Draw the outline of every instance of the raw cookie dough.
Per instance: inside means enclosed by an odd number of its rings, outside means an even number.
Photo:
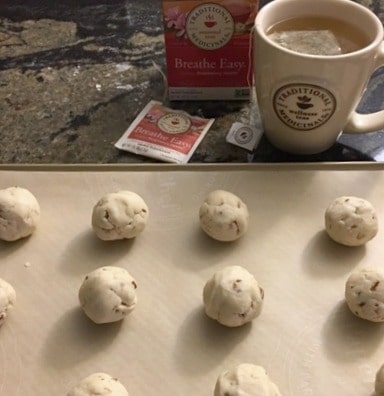
[[[251,364],[241,364],[231,370],[221,373],[217,380],[214,391],[214,396],[282,396],[277,386],[271,381],[263,367]]]
[[[375,381],[375,390],[376,394],[380,396],[384,395],[384,363],[379,369],[376,374]]]
[[[236,327],[241,326],[253,320],[261,313],[263,300],[264,296],[264,292],[253,275],[244,268],[240,266],[228,266],[221,270],[216,272],[210,280],[205,285],[203,292],[203,301],[206,314],[211,318],[228,327]]]
[[[242,236],[248,230],[249,214],[248,209],[245,203],[237,196],[230,192],[222,190],[216,190],[209,193],[205,200],[200,207],[199,214],[201,228],[211,237],[219,241],[227,242],[236,240]]]
[[[37,200],[33,194],[27,189],[19,187],[10,187],[5,189],[0,190],[0,239],[7,241],[14,241],[31,235],[35,230],[40,217],[40,208]]]
[[[7,317],[8,313],[9,310],[14,306],[16,298],[16,293],[14,289],[9,283],[4,280],[0,278],[0,327],[4,323]]]
[[[342,196],[334,200],[327,208],[325,214],[325,228],[327,233],[334,241],[347,246],[359,246],[364,244],[373,238],[378,233],[378,221],[375,210],[369,201],[361,198],[350,196]]]
[[[374,322],[384,322],[384,271],[372,268],[366,268],[355,272],[350,275],[346,282],[345,289],[345,296],[346,302],[352,313],[361,318]]]
[[[81,380],[79,384],[70,391],[67,396],[92,396],[96,395],[101,396],[129,396],[127,391],[123,385],[116,379],[105,373],[94,373]]]
[[[128,239],[134,238],[140,234],[145,228],[148,220],[149,210],[144,200],[136,193],[129,191],[120,191],[118,192],[110,193],[102,197],[93,208],[92,219],[92,226],[97,236],[101,239],[107,241],[113,240]]]
[[[137,301],[137,295],[136,291],[137,285],[135,280],[124,268],[109,266],[105,266],[97,269],[88,274],[83,281],[78,293],[80,304],[86,315],[93,321],[98,324],[115,322],[121,320],[135,308]]]

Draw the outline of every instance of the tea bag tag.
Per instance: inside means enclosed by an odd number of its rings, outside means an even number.
[[[239,122],[235,122],[232,126],[228,133],[226,137],[226,141],[231,144],[245,149],[249,151],[253,151],[257,146],[262,136],[262,132],[254,129],[248,125]]]

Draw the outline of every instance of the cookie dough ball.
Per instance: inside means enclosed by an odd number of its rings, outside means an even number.
[[[148,220],[149,210],[144,200],[136,193],[129,191],[118,191],[120,192],[110,193],[102,197],[93,208],[92,219],[92,226],[97,236],[101,239],[107,241],[113,240],[128,239],[134,238],[140,234],[145,228]]]
[[[215,190],[208,194],[205,200],[202,204],[199,211],[200,223],[202,229],[211,237],[219,241],[228,242],[236,240],[246,233],[248,228],[249,214],[246,204],[237,196],[230,192],[222,190]]]
[[[83,281],[78,293],[80,304],[86,315],[94,322],[98,324],[115,322],[121,320],[131,312],[135,308],[137,301],[137,295],[136,291],[137,285],[135,279],[125,269],[111,266],[105,266],[97,269],[88,274]]]
[[[375,381],[375,391],[377,395],[384,395],[384,363],[379,369],[376,374]]]
[[[35,230],[40,217],[40,207],[38,202],[34,195],[27,189],[19,187],[10,187],[5,189],[0,190],[0,239],[7,241],[14,241],[31,235]]]
[[[129,396],[127,391],[123,385],[116,379],[105,373],[94,373],[85,378],[76,386],[69,392],[67,396],[92,396],[96,395],[101,396]]]
[[[218,378],[214,390],[214,396],[282,396],[278,388],[270,379],[266,371],[263,367],[251,364],[241,364],[231,370],[223,372]]]
[[[9,283],[4,280],[0,278],[0,327],[4,323],[7,317],[9,309],[10,310],[14,306],[16,298],[16,293],[14,289]]]
[[[327,233],[334,241],[347,246],[359,246],[364,244],[373,238],[378,233],[378,221],[375,210],[369,201],[361,198],[350,196],[342,196],[333,201],[326,210],[325,215],[325,228]]]
[[[255,319],[261,312],[264,295],[264,291],[259,285],[255,277],[244,268],[240,266],[228,266],[214,274],[212,278],[206,283],[203,292],[203,301],[206,314],[211,318],[228,327],[236,327],[241,326]]]
[[[367,268],[355,272],[350,275],[346,282],[345,291],[345,296],[346,302],[352,313],[361,318],[374,322],[384,322],[384,273],[381,269]]]

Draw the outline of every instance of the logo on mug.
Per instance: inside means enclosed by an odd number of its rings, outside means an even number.
[[[294,129],[302,131],[309,131],[321,126],[328,121],[335,111],[336,107],[336,100],[333,94],[328,90],[320,86],[309,84],[288,84],[278,89],[274,95],[273,100],[273,104],[276,114],[281,121],[288,126]]]

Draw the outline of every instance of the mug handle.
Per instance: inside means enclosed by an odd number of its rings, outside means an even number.
[[[352,113],[348,122],[344,129],[344,133],[357,134],[376,131],[384,127],[384,110],[383,110],[369,114],[360,114],[355,111]],[[379,51],[376,62],[375,69],[376,70],[380,67],[384,66],[384,42],[382,42]]]

